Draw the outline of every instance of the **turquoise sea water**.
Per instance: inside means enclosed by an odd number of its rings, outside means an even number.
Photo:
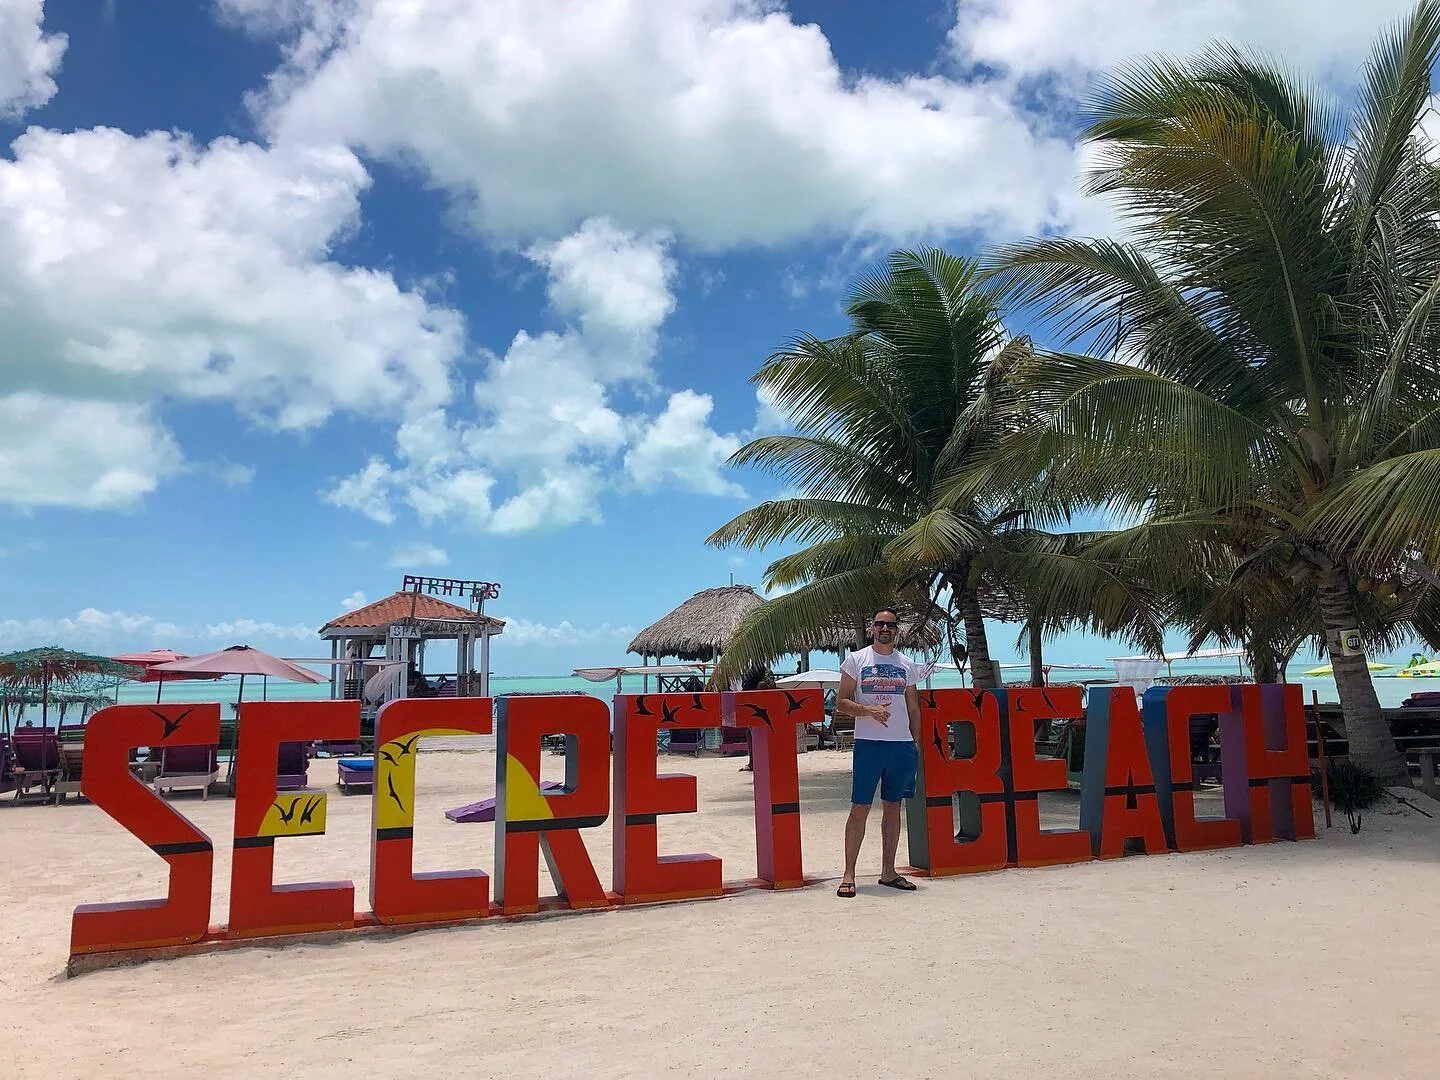
[[[547,693],[583,691],[608,703],[615,692],[615,682],[594,683],[571,675],[510,677],[491,676],[491,695],[514,693]],[[230,678],[213,682],[197,681],[164,684],[162,701],[235,701],[239,680]],[[263,687],[259,679],[248,677],[245,686],[245,700],[259,700],[264,692],[271,700],[312,700],[329,698],[329,684],[315,685],[272,682]],[[1382,707],[1398,707],[1412,692],[1440,689],[1440,679],[1407,679],[1387,677],[1382,673],[1375,675],[1375,684]],[[1337,697],[1333,678],[1291,679],[1303,686],[1307,704],[1316,690],[1321,702],[1335,702]],[[119,700],[124,703],[154,702],[156,693],[156,684],[124,684],[120,689]],[[1174,674],[1231,674],[1237,670],[1232,664],[1176,664]],[[1114,678],[1113,667],[1104,670],[1051,673],[1055,681]],[[939,687],[962,686],[961,676],[951,670],[935,674],[932,685]],[[638,676],[626,676],[623,689],[629,694],[643,691],[645,681]],[[1008,682],[1022,685],[1027,674],[1023,668],[1007,668],[1004,674]]]

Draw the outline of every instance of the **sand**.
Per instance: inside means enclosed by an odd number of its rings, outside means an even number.
[[[856,900],[837,899],[833,883],[786,894],[751,893],[705,902],[467,926],[319,945],[243,949],[63,978],[70,912],[74,904],[154,897],[163,889],[164,865],[90,805],[0,806],[0,1048],[5,1076],[145,1075],[398,1077],[843,1076],[1281,1076],[1432,1077],[1440,1067],[1436,931],[1440,897],[1440,804],[1412,795],[1435,819],[1393,804],[1352,837],[1342,819],[1318,841],[919,882],[915,895],[877,888],[879,815],[873,815]],[[441,811],[493,792],[494,752],[425,752],[420,763],[417,868],[489,867],[494,826],[450,824]],[[735,759],[673,759],[668,769],[698,775],[701,813],[663,821],[664,851],[706,850],[725,859],[727,879],[754,873],[750,778]],[[369,798],[331,795],[329,836],[277,844],[278,880],[353,879],[362,908],[367,894]],[[837,876],[848,789],[848,756],[819,751],[800,758],[807,870]],[[175,803],[217,841],[215,923],[225,919],[231,801],[180,794]],[[586,834],[601,880],[609,884],[609,827]],[[1076,821],[1078,798],[1064,793],[1047,802],[1048,822]],[[312,784],[333,784],[333,764],[314,763]]]

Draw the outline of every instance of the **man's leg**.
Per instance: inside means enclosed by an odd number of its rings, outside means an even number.
[[[881,881],[893,881],[898,875],[895,864],[900,834],[901,816],[901,802],[882,801],[882,866]]]
[[[845,868],[841,882],[854,883],[856,874],[856,865],[865,834],[870,807],[866,805],[852,804],[850,813],[847,819],[845,831]]]

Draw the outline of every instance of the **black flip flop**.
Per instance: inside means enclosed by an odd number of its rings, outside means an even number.
[[[903,891],[916,891],[917,887],[914,883],[901,876],[898,876],[888,881],[884,880],[877,881],[879,885],[892,888]]]
[[[853,882],[842,882],[837,890],[837,896],[844,898],[854,898],[856,895],[856,884]]]

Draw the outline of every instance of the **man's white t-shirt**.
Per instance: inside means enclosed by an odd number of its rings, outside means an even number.
[[[924,675],[925,669],[903,654],[893,651],[887,654],[877,653],[872,645],[857,652],[850,653],[842,664],[841,671],[856,679],[856,689],[853,700],[861,704],[887,704],[890,710],[889,726],[872,717],[862,715],[855,718],[855,736],[856,740],[910,741],[912,737],[904,698],[906,686],[916,685]]]

